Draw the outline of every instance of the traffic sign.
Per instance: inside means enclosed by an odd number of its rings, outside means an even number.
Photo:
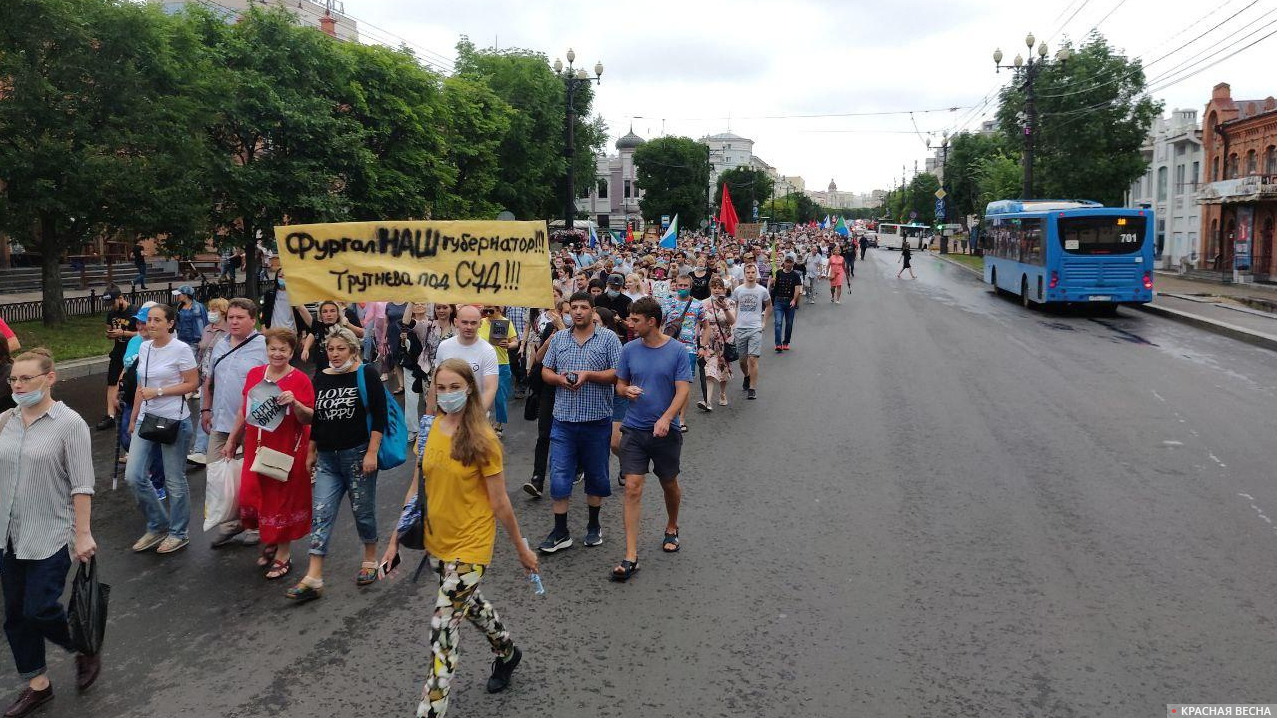
[[[945,202],[943,198],[937,198],[935,205],[935,215],[938,221],[944,221],[946,215],[945,210]]]
[[[664,213],[661,217],[661,225],[662,229],[668,228],[670,224],[671,220],[670,215]]]
[[[942,200],[948,195],[943,188],[939,188],[934,194],[938,200]]]

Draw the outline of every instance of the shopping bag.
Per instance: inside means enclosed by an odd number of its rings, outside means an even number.
[[[107,619],[110,586],[99,581],[95,556],[87,563],[80,563],[73,581],[68,614],[68,621],[71,640],[75,651],[83,654],[94,655],[100,652],[103,643]]]
[[[239,519],[239,499],[242,463],[241,457],[231,460],[219,459],[206,467],[206,492],[204,530],[208,531],[219,524]]]

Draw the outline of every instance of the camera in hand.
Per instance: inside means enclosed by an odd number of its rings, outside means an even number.
[[[578,373],[573,371],[568,371],[564,376],[568,383],[572,384],[576,384],[579,377]]]

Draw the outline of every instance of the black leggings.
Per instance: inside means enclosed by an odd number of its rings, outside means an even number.
[[[555,398],[555,389],[551,387],[542,387],[541,392],[538,417],[538,430],[537,439],[534,451],[534,475],[543,478],[547,475],[551,428]]]

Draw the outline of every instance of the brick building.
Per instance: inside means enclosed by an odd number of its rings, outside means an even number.
[[[1197,199],[1201,205],[1201,247],[1200,268],[1235,272],[1240,279],[1277,280],[1277,257],[1274,253],[1274,227],[1277,222],[1277,99],[1271,96],[1261,100],[1232,100],[1230,85],[1222,82],[1215,87],[1205,110],[1203,128],[1204,182]]]

